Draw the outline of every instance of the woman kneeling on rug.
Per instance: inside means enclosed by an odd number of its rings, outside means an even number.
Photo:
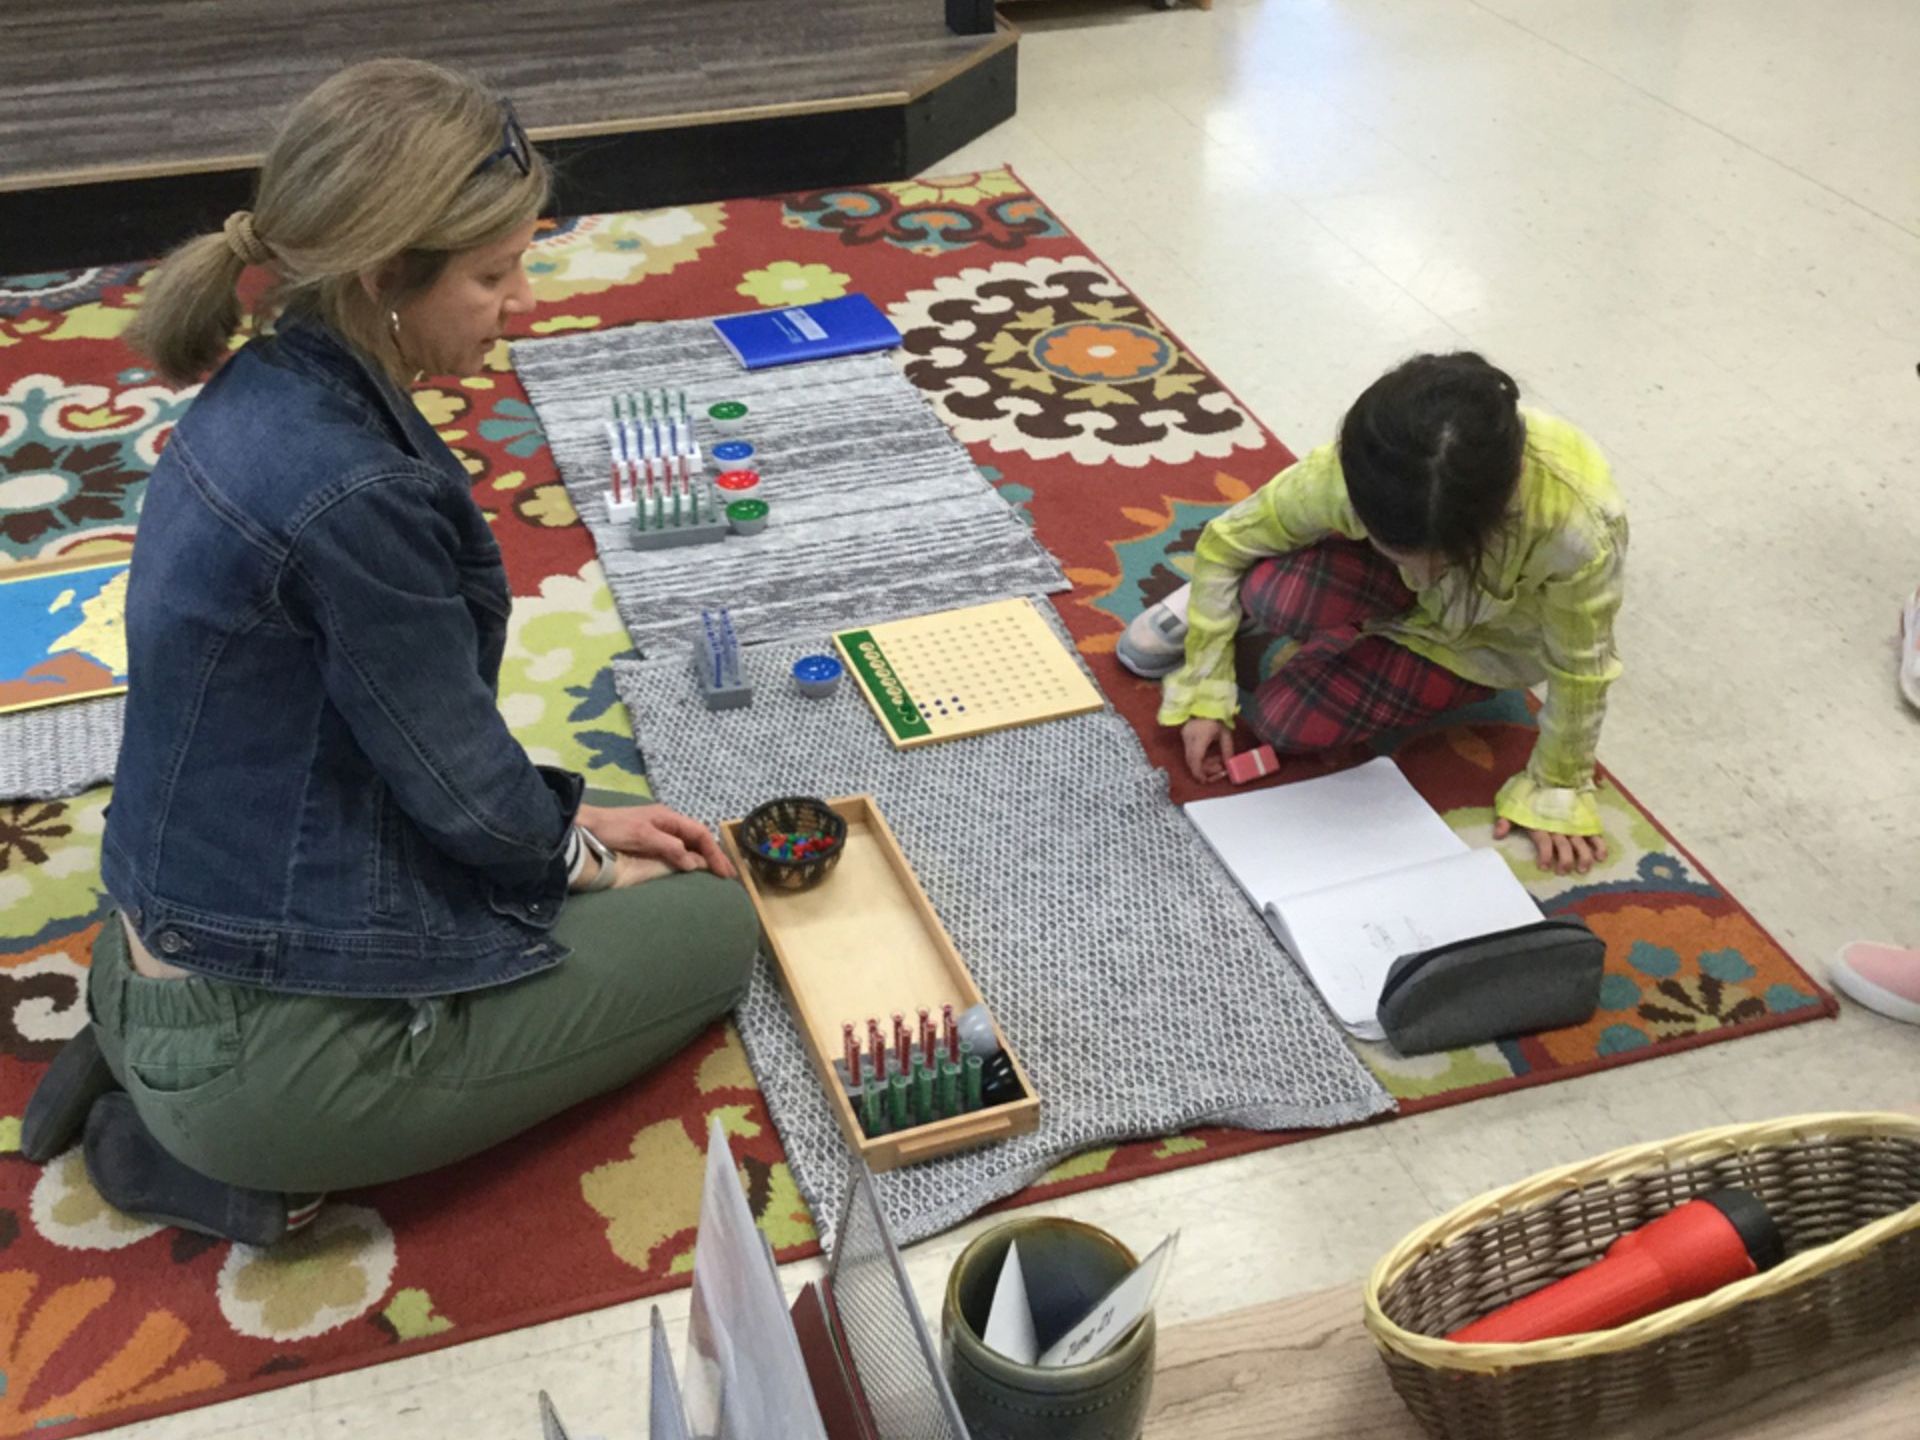
[[[171,255],[151,280],[135,338],[179,384],[225,357],[241,314],[235,289],[247,265],[271,267],[273,332],[233,354],[192,404],[152,474],[135,550],[126,616],[130,677],[125,731],[102,851],[104,882],[118,908],[96,942],[88,991],[91,1024],[58,1056],[27,1109],[21,1149],[44,1161],[81,1136],[91,1179],[108,1202],[135,1215],[264,1246],[310,1217],[323,1192],[393,1180],[467,1157],[658,1065],[738,1001],[757,947],[755,914],[709,832],[673,811],[584,793],[579,775],[535,765],[505,726],[494,697],[512,603],[500,555],[462,467],[401,388],[416,373],[471,373],[531,297],[522,263],[549,180],[509,107],[470,80],[422,63],[374,62],[340,73],[297,106],[261,167],[258,207]]]
[[[1547,684],[1537,740],[1526,770],[1508,780],[1495,799],[1495,836],[1529,830],[1541,866],[1562,874],[1606,860],[1594,787],[1595,755],[1608,687],[1621,671],[1613,640],[1629,532],[1607,464],[1589,439],[1567,423],[1519,407],[1514,380],[1474,353],[1417,356],[1373,383],[1347,412],[1338,443],[1315,451],[1205,527],[1194,551],[1193,582],[1136,618],[1119,644],[1119,659],[1143,677],[1165,677],[1160,721],[1181,727],[1187,767],[1201,782],[1224,779],[1239,701],[1233,641],[1243,613],[1260,630],[1301,643],[1254,692],[1249,728],[1279,753],[1308,753],[1363,742],[1490,696],[1495,688]]]

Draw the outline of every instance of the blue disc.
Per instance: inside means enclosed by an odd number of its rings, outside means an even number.
[[[793,675],[796,680],[805,683],[823,682],[836,679],[843,673],[843,666],[838,659],[823,654],[804,657],[793,665]]]
[[[755,454],[755,446],[745,441],[731,440],[718,443],[712,448],[712,455],[718,461],[731,465],[745,461]]]

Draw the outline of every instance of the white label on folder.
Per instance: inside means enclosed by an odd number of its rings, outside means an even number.
[[[788,336],[790,342],[795,344],[825,341],[828,332],[804,309],[796,308],[775,313],[771,317],[778,328]]]
[[[989,1348],[1022,1365],[1034,1365],[1038,1350],[1030,1302],[1017,1247],[1015,1242],[1010,1245],[998,1279],[983,1339]]]
[[[1055,1368],[1092,1362],[1118,1342],[1151,1307],[1157,1297],[1178,1236],[1177,1231],[1165,1239],[1155,1250],[1096,1304],[1090,1313],[1043,1353],[1037,1363],[1040,1368]]]

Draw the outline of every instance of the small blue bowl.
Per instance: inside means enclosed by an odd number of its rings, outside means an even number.
[[[712,449],[712,457],[730,467],[744,463],[754,455],[756,449],[751,443],[740,440],[729,440],[716,443]]]
[[[795,663],[792,670],[793,677],[803,696],[815,699],[826,698],[834,694],[844,674],[844,667],[838,659],[829,655],[814,655],[805,657]]]

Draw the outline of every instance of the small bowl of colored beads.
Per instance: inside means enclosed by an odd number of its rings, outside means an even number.
[[[805,890],[823,879],[837,864],[844,849],[846,822],[820,799],[787,796],[759,806],[740,823],[741,848],[757,880],[771,887],[789,891]]]

